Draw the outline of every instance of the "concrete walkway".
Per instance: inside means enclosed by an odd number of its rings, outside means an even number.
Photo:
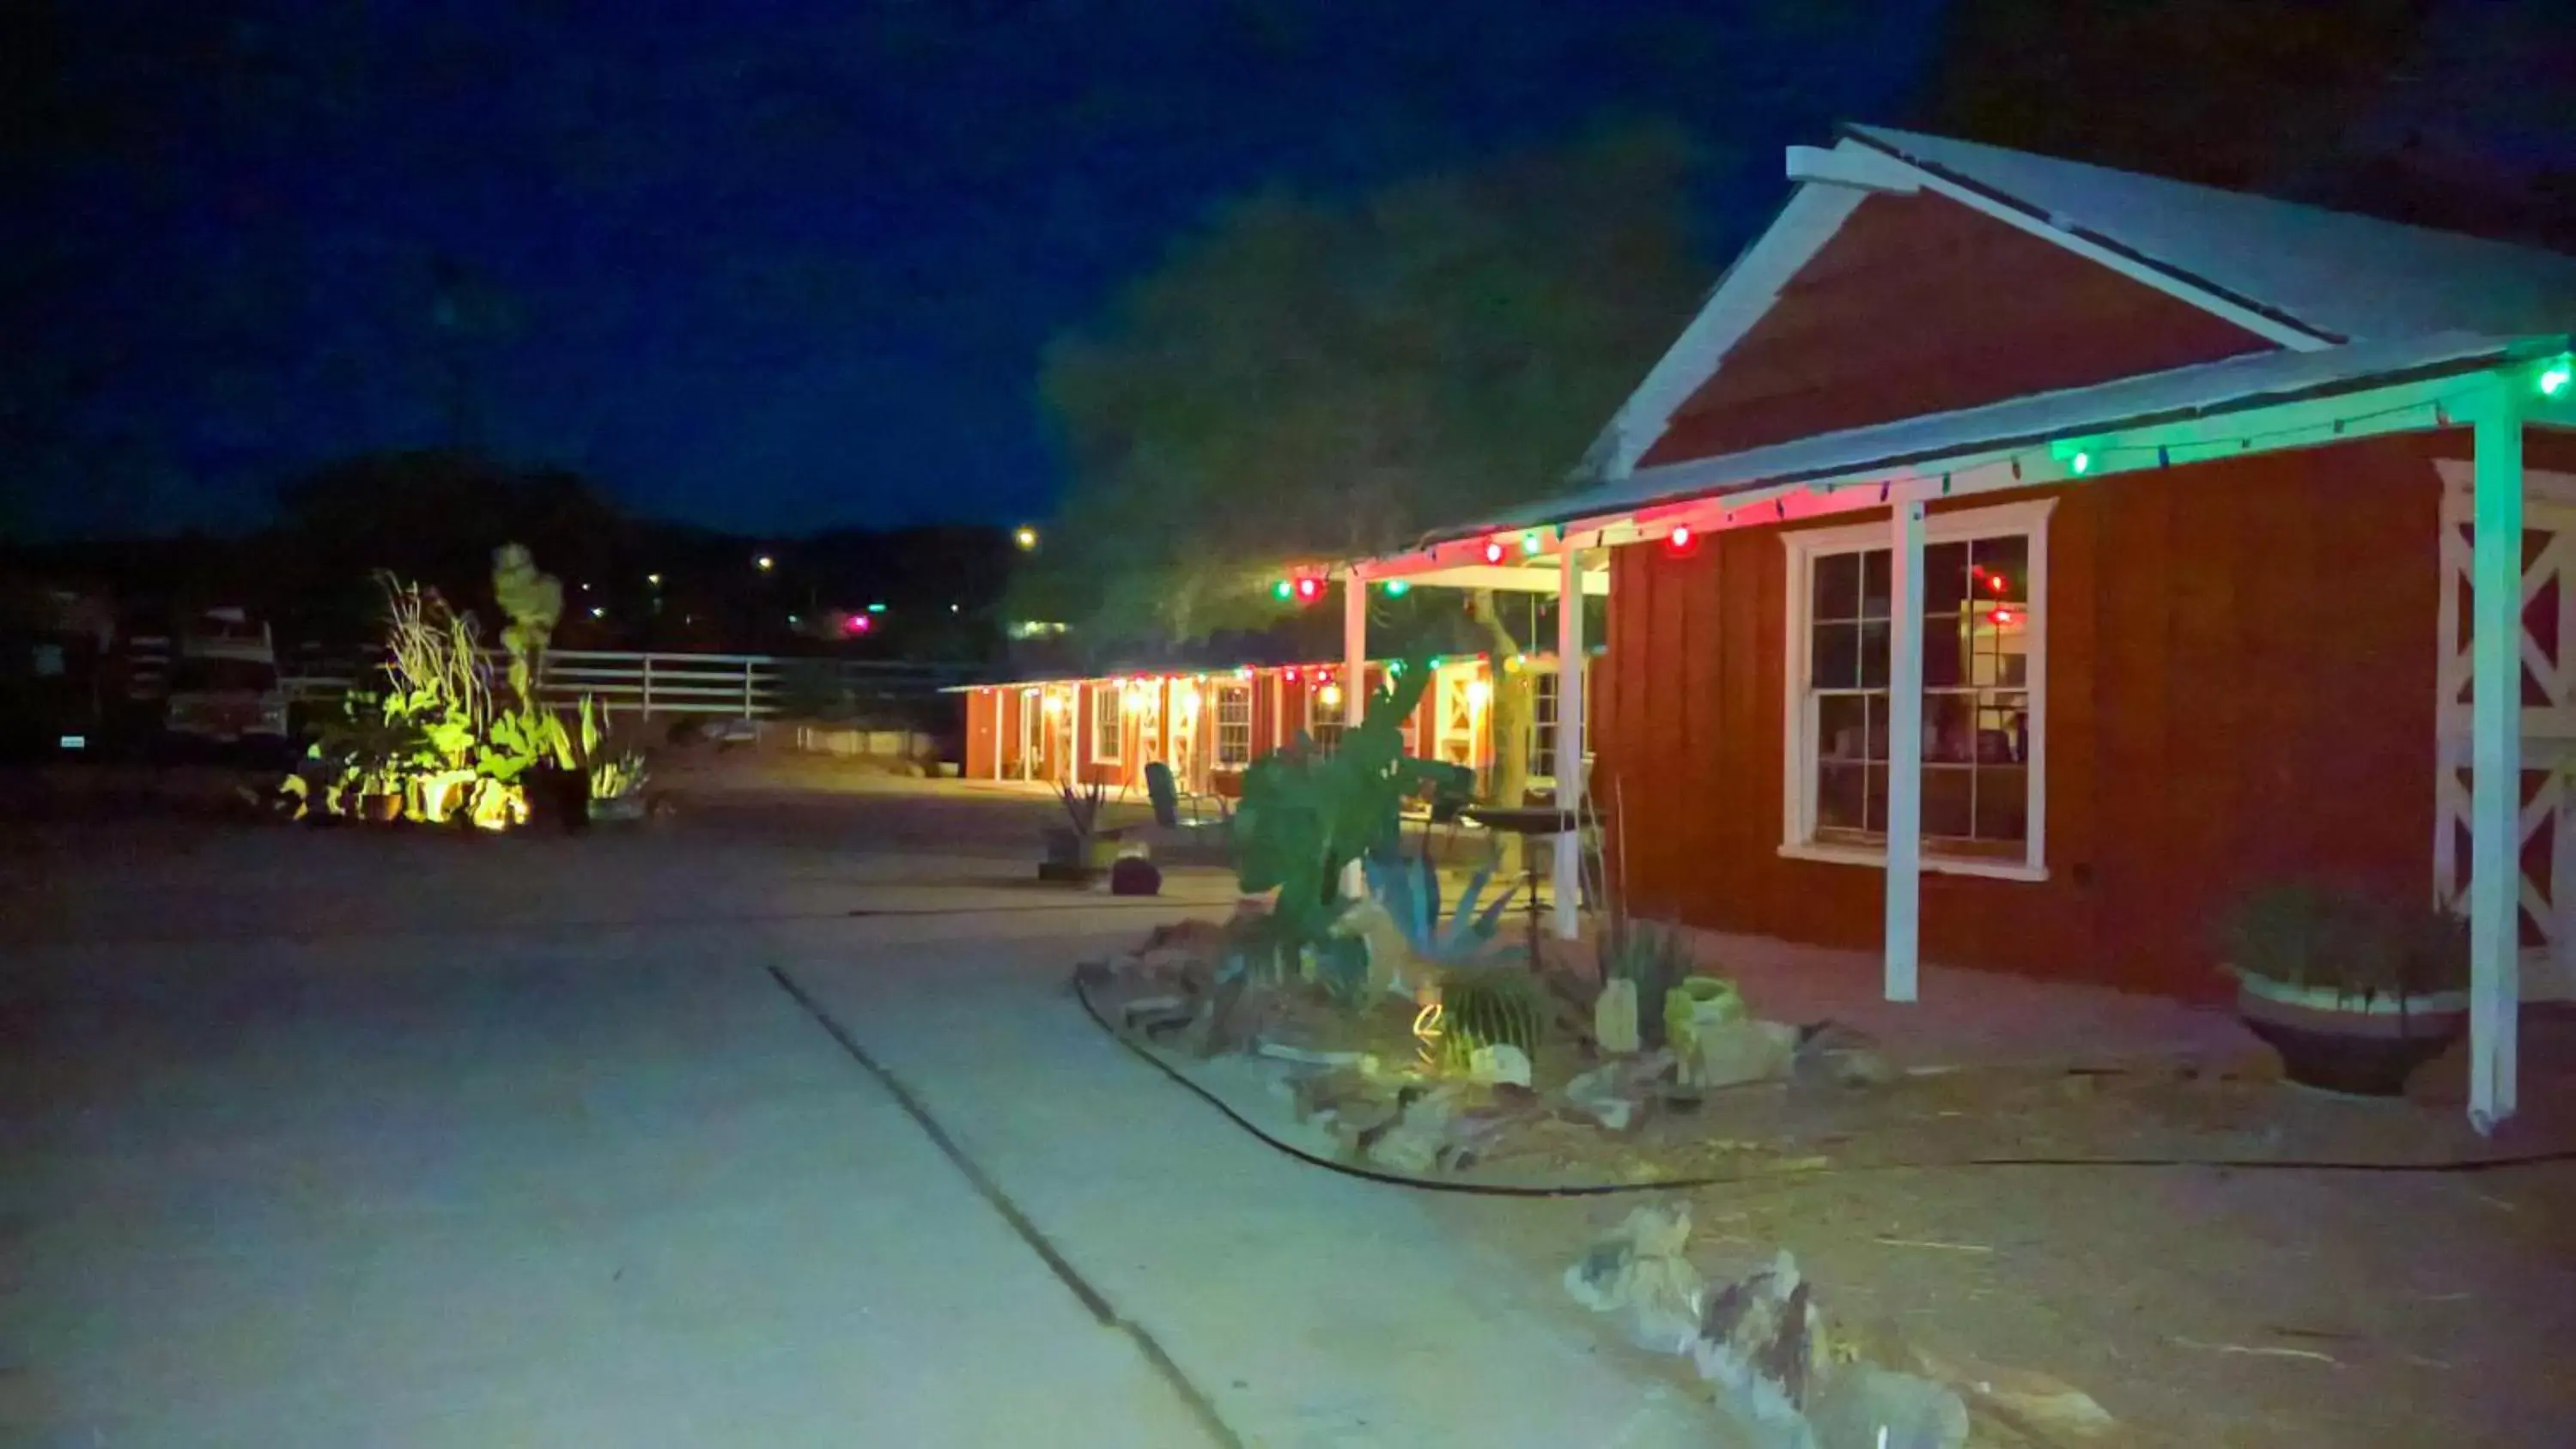
[[[0,1155],[0,1442],[75,1445],[1708,1445],[1695,1407],[1640,1378],[1548,1284],[1465,1254],[1406,1197],[1282,1161],[1104,1041],[1061,993],[1073,958],[1170,915],[1000,886],[1023,869],[1015,826],[936,856],[937,811],[888,817],[864,800],[775,822],[743,810],[632,837],[490,846],[255,829],[12,834],[0,859]],[[971,1167],[971,1175],[771,975],[775,966],[909,1088]]]

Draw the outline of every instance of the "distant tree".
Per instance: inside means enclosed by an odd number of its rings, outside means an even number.
[[[1014,613],[1072,620],[1090,639],[1113,645],[1277,623],[1285,610],[1266,591],[1285,563],[1373,554],[1410,544],[1426,528],[1557,492],[1597,431],[1683,324],[1706,283],[1687,186],[1694,153],[1677,131],[1652,125],[1605,128],[1572,145],[1338,200],[1276,187],[1226,205],[1090,327],[1055,342],[1044,364],[1041,393],[1059,428],[1075,479],[1039,560],[1018,583]],[[1527,675],[1496,671],[1497,794],[1516,796],[1526,776]],[[1517,647],[1490,592],[1475,594],[1469,611],[1498,660]]]

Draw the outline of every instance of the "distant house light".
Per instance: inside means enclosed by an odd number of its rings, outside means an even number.
[[[764,554],[756,557],[754,561],[756,569],[763,572],[773,571],[776,562],[772,556]]]

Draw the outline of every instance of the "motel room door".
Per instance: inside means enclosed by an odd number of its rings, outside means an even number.
[[[1036,780],[1043,778],[1046,758],[1046,713],[1043,707],[1043,690],[1032,688],[1019,691],[1019,757],[1017,779]]]

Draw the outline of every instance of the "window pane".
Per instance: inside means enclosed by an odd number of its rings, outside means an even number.
[[[1874,832],[1884,832],[1887,822],[1887,771],[1885,765],[1868,766],[1867,799],[1867,829]]]
[[[1976,772],[1975,837],[1982,840],[2017,842],[2027,840],[2026,773],[2021,767],[1981,768]]]
[[[1977,592],[1981,598],[2019,603],[2029,599],[2027,583],[2029,539],[2025,534],[1975,540],[1971,543],[1972,564],[1977,571]]]
[[[1889,678],[1890,626],[1886,621],[1860,624],[1858,636],[1860,684],[1866,688],[1886,688]]]
[[[1856,552],[1822,556],[1814,560],[1810,618],[1814,621],[1849,620],[1859,617],[1860,557]]]
[[[1891,616],[1892,581],[1891,577],[1892,553],[1888,550],[1872,550],[1862,555],[1863,565],[1860,612],[1863,618],[1884,619]]]
[[[1973,820],[1974,773],[1971,769],[1957,767],[1925,769],[1923,776],[1922,831],[1926,836],[1959,839],[1971,835]]]
[[[1860,626],[1848,623],[1818,625],[1813,630],[1810,681],[1812,687],[1820,689],[1839,689],[1855,687],[1860,681]]]
[[[1955,619],[1968,591],[1968,545],[1955,542],[1927,546],[1925,550],[1925,605],[1927,613],[1947,621]]]
[[[1963,648],[1964,629],[1955,610],[1947,614],[1935,614],[1925,619],[1923,644],[1924,658],[1923,682],[1926,688],[1938,689],[1956,686],[1965,682]]]
[[[1964,764],[1975,759],[1974,697],[1966,694],[1926,695],[1924,703],[1923,757],[1926,762]]]
[[[1821,830],[1862,830],[1867,828],[1864,817],[1866,768],[1860,765],[1828,765],[1819,768],[1816,825]]]
[[[1863,696],[1868,706],[1867,733],[1867,757],[1873,761],[1885,761],[1889,756],[1889,713],[1887,697],[1883,694]]]
[[[2026,762],[2028,738],[2027,698],[2019,695],[1988,695],[1978,710],[1977,760],[1988,765]]]
[[[1859,761],[1863,759],[1867,740],[1867,718],[1866,697],[1852,694],[1821,696],[1817,701],[1817,757],[1821,760]]]

